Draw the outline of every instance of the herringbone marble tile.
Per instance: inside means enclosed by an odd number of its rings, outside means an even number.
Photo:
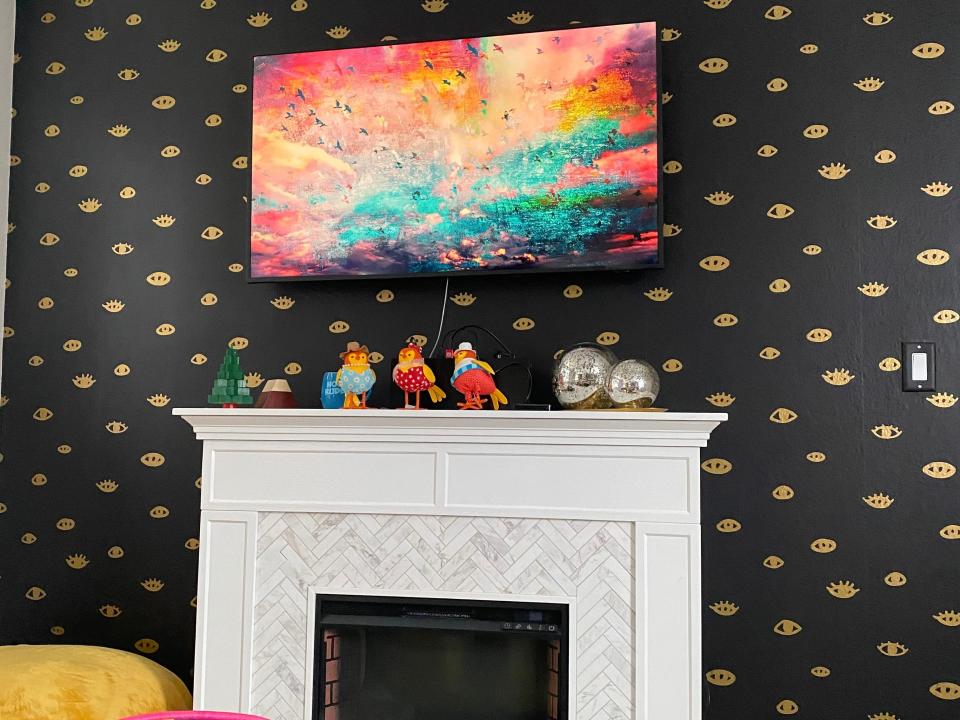
[[[376,515],[265,513],[259,516],[252,687],[253,711],[277,720],[303,720],[307,631],[307,595],[309,587],[362,594],[364,590],[466,592],[512,595],[572,596],[576,598],[576,675],[570,686],[576,689],[577,720],[628,720],[634,715],[634,629],[633,526],[628,523],[522,519]]]

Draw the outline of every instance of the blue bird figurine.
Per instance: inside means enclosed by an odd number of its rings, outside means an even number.
[[[339,355],[342,365],[336,376],[336,383],[345,393],[343,409],[367,409],[366,398],[376,382],[376,375],[369,363],[369,352],[367,346],[361,345],[355,341],[349,341],[346,350]]]

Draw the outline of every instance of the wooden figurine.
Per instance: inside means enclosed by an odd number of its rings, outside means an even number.
[[[404,391],[404,409],[420,409],[420,395],[421,391],[427,391],[431,401],[435,403],[442,401],[446,396],[445,392],[436,385],[436,378],[434,372],[426,364],[420,347],[414,343],[409,343],[407,347],[400,350],[398,354],[398,363],[393,370],[392,379],[397,386]],[[409,398],[410,392],[415,394],[415,404],[411,406]]]
[[[497,388],[493,376],[495,372],[489,364],[477,358],[477,354],[469,342],[462,342],[454,354],[455,365],[451,381],[452,386],[459,392],[464,395],[464,402],[457,405],[462,409],[483,409],[483,404],[488,400],[482,396],[489,396],[492,402],[494,410],[498,410],[500,405],[508,402],[506,396]]]
[[[361,346],[357,341],[349,341],[346,350],[339,355],[343,363],[336,377],[336,381],[345,394],[343,409],[367,409],[366,398],[376,382],[376,375],[369,363],[369,352],[367,346]]]

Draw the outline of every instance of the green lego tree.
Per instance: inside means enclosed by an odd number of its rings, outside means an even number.
[[[228,347],[213,385],[212,391],[208,398],[208,403],[219,405],[225,408],[233,408],[239,405],[252,405],[253,399],[246,385],[243,372],[240,366],[239,354],[234,348]]]

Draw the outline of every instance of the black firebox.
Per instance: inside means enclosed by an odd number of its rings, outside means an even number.
[[[503,602],[359,596],[318,595],[316,609],[315,664],[313,720],[566,720],[568,688],[568,606],[550,603]]]

